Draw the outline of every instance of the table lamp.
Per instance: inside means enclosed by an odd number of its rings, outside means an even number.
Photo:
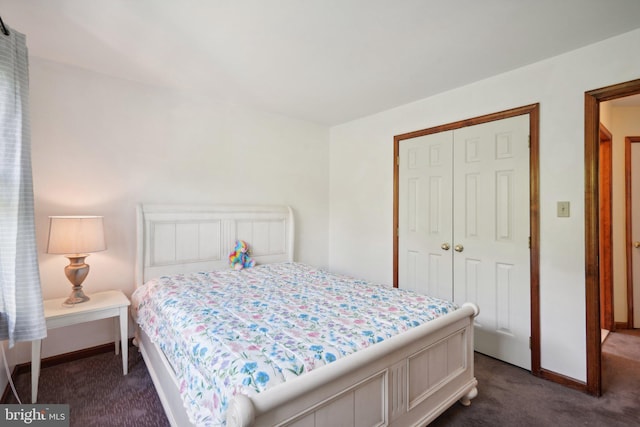
[[[65,268],[65,275],[73,286],[71,294],[64,304],[75,304],[88,301],[89,297],[84,294],[81,284],[88,275],[90,267],[84,262],[89,253],[101,251],[106,249],[102,216],[49,216],[50,222],[47,253],[54,254],[63,254],[71,261]]]

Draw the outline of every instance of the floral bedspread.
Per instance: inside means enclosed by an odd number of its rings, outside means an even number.
[[[333,274],[299,263],[258,265],[249,269],[187,274],[155,279],[134,291],[133,300],[137,307],[137,321],[153,341],[159,345],[175,369],[184,403],[191,421],[198,426],[223,426],[227,407],[234,394],[251,395],[326,364],[456,309],[453,303],[422,295]]]

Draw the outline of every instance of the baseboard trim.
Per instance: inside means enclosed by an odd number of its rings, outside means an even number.
[[[540,369],[539,373],[539,377],[559,384],[572,389],[586,393],[588,393],[587,384],[584,382],[579,381],[573,378],[562,375],[555,372],[544,369]]]
[[[629,324],[628,322],[615,322],[615,324],[614,326],[616,330],[619,329],[630,329]]]
[[[115,352],[115,343],[109,343],[101,345],[45,358],[41,360],[41,369],[93,356],[110,352]],[[18,375],[31,372],[31,362],[26,362],[15,366],[11,374],[11,378],[14,382]],[[4,391],[0,400],[0,403],[6,403],[12,392],[9,382]],[[133,338],[128,338],[128,347],[132,346]]]

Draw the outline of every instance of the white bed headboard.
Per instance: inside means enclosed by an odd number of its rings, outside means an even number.
[[[202,205],[156,205],[142,204],[137,207],[137,241],[136,286],[140,286],[150,279],[164,275],[190,272],[229,269],[228,253],[233,250],[236,239],[244,240],[249,244],[252,258],[259,264],[289,261],[293,261],[294,243],[294,221],[292,209],[288,206]]]

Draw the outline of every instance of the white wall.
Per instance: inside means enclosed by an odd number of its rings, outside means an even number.
[[[331,269],[367,278],[387,284],[392,284],[392,256],[393,136],[399,134],[539,102],[540,106],[540,194],[541,236],[540,269],[541,325],[541,364],[544,368],[582,381],[586,380],[584,220],[584,92],[620,82],[640,78],[640,56],[634,54],[640,44],[640,29],[606,41],[413,103],[332,128],[330,162],[331,194],[329,260]],[[572,217],[556,218],[556,201],[570,201]]]
[[[68,261],[64,256],[45,254],[49,215],[90,214],[104,215],[108,250],[88,256],[91,271],[83,286],[87,294],[108,289],[122,289],[128,296],[134,289],[135,233],[135,206],[139,203],[193,203],[289,204],[294,209],[297,231],[295,256],[297,260],[321,266],[328,266],[328,183],[329,129],[323,126],[215,102],[194,95],[176,93],[165,89],[113,78],[78,68],[30,57],[30,98],[36,225],[43,295],[45,299],[69,295],[71,287],[62,270]],[[43,357],[101,344],[112,340],[112,322],[105,321],[50,331],[43,345]],[[22,344],[11,351],[13,364],[30,360],[29,348]]]

